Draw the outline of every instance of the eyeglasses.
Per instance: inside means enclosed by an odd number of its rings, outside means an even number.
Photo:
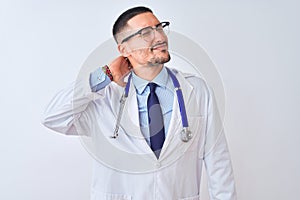
[[[122,40],[121,43],[121,44],[127,41],[133,37],[137,35],[140,35],[142,39],[143,39],[148,42],[154,39],[155,34],[154,30],[162,34],[168,34],[169,32],[169,26],[170,22],[161,22],[153,27],[149,26],[142,29],[131,35],[130,35]]]

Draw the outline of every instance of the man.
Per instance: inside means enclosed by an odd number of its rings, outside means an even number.
[[[95,156],[99,161],[95,165],[91,199],[95,200],[110,199],[128,199],[149,200],[156,199],[169,200],[178,199],[195,200],[199,198],[202,165],[205,164],[208,176],[210,198],[223,200],[236,199],[235,188],[230,158],[222,126],[212,92],[202,79],[194,75],[182,73],[174,69],[167,68],[164,64],[170,60],[170,55],[168,51],[168,39],[166,33],[170,22],[160,22],[148,7],[134,7],[121,14],[113,26],[113,34],[116,41],[121,55],[108,65],[103,67],[104,73],[99,69],[90,74],[90,91],[79,89],[83,85],[79,80],[76,84],[76,96],[73,86],[57,94],[46,110],[43,122],[45,126],[65,134],[72,134],[87,135],[94,140]],[[115,124],[120,116],[119,130],[111,137]],[[124,93],[124,85],[126,100],[124,104],[119,102]],[[112,145],[120,151],[106,149]],[[109,155],[107,159],[102,155]]]

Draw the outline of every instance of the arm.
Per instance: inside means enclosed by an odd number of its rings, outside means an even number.
[[[207,121],[206,140],[205,147],[204,160],[208,178],[208,183],[209,189],[210,199],[215,200],[234,200],[237,198],[236,195],[235,186],[232,167],[229,153],[222,122],[220,118],[215,99],[211,90],[210,89],[210,93],[208,103],[208,116]]]
[[[87,108],[89,103],[95,99],[104,98],[105,94],[103,88],[110,83],[109,78],[102,72],[101,67],[90,74],[89,85],[87,80],[78,80],[56,94],[47,107],[44,113],[42,120],[42,124],[51,129],[58,132],[68,135],[77,135],[88,134],[89,122],[90,122],[89,117],[85,112],[86,108]],[[85,123],[77,123],[81,121],[79,120],[87,122]],[[85,133],[84,133],[79,130],[85,130]],[[79,124],[82,126],[79,128]]]
[[[89,80],[79,80],[73,83],[69,86],[56,94],[47,107],[42,118],[42,124],[51,129],[58,132],[69,135],[89,135],[89,129],[91,126],[92,120],[90,120],[89,116],[86,110],[89,104],[96,99],[100,99],[105,97],[105,87],[112,81],[104,73],[100,67],[90,74]],[[120,56],[114,60],[110,65],[110,69],[113,76],[113,80],[118,84],[124,84],[122,79],[129,71],[128,67],[129,63],[123,58],[125,57]]]

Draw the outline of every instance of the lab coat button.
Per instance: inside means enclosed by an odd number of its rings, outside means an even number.
[[[154,164],[156,165],[155,166],[158,168],[162,165],[158,162]]]

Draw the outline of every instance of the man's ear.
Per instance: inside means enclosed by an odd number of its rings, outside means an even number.
[[[128,57],[130,55],[127,48],[129,48],[124,44],[118,44],[118,50],[123,57]]]

